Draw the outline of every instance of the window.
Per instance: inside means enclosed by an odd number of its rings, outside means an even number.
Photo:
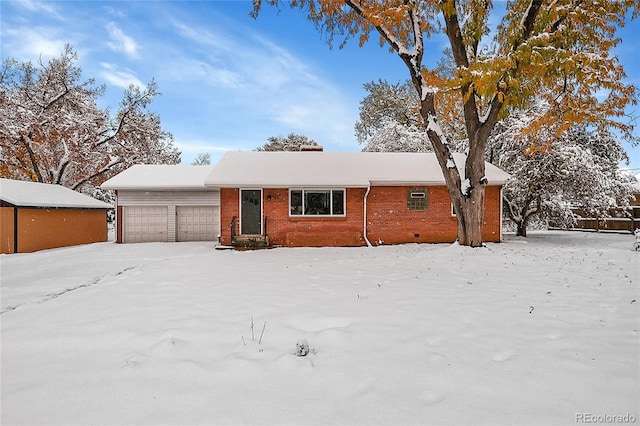
[[[407,210],[426,210],[428,206],[428,195],[427,188],[409,188],[407,191]]]
[[[317,190],[290,190],[290,214],[294,216],[341,216],[345,214],[345,190]]]

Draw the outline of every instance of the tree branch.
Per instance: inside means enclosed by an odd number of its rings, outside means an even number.
[[[78,181],[71,186],[71,190],[76,190],[83,184],[90,181],[114,168],[116,165],[124,163],[124,160],[118,158],[114,158],[103,167],[91,175],[83,178]],[[133,163],[138,157],[136,156],[130,159]]]
[[[522,43],[530,38],[532,34],[536,18],[543,4],[543,0],[531,0],[530,4],[524,14],[520,24],[522,31],[521,37],[515,39],[512,51],[515,51]]]
[[[36,156],[31,146],[31,131],[25,136],[24,134],[20,134],[18,141],[22,143],[27,151],[33,172],[34,172],[39,182],[44,182],[41,172],[36,159]]]
[[[509,200],[506,196],[507,195],[503,195],[503,200],[505,203],[507,207],[507,214],[512,221],[518,224],[521,220],[520,215],[516,214],[514,210],[515,209],[517,209],[517,206]]]

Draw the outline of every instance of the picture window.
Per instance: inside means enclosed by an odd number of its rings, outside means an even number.
[[[295,216],[341,216],[345,215],[345,189],[335,190],[326,190],[310,189],[308,190],[290,190],[290,215]]]

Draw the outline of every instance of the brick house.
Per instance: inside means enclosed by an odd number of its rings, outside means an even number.
[[[205,187],[220,190],[220,242],[225,245],[324,246],[354,246],[384,244],[454,242],[457,236],[457,223],[439,164],[434,154],[426,153],[314,152],[226,152],[205,181]],[[485,166],[488,183],[486,188],[483,239],[489,242],[500,242],[502,228],[501,189],[509,175],[487,162]],[[459,166],[464,164],[464,155],[455,155],[454,159]]]

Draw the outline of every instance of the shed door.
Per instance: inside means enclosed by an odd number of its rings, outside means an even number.
[[[176,211],[177,217],[177,241],[215,241],[220,232],[219,219],[219,207],[215,206],[178,206]]]
[[[261,218],[262,214],[261,209],[261,190],[241,190],[241,234],[261,234]]]
[[[123,239],[125,243],[144,242],[165,242],[168,240],[167,223],[167,206],[125,206],[123,214],[124,218],[124,222],[123,226],[124,234]]]

